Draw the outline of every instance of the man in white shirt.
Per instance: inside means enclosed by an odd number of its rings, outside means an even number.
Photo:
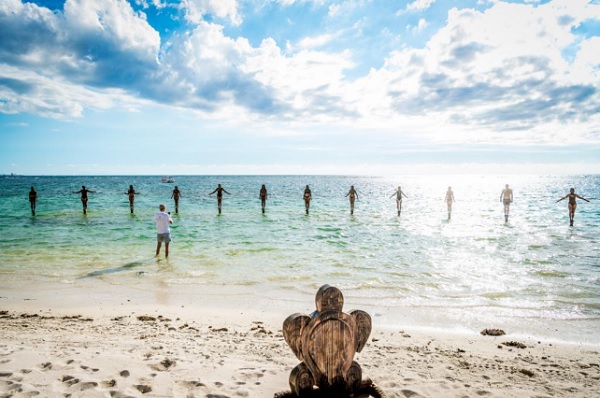
[[[165,243],[165,257],[168,257],[169,251],[169,242],[171,241],[169,224],[173,223],[170,213],[165,212],[166,208],[165,204],[160,204],[159,209],[160,211],[155,214],[155,219],[157,230],[157,241],[156,256],[158,256],[163,242]]]

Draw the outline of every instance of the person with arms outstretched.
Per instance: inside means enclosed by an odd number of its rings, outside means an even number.
[[[448,189],[445,196],[445,200],[447,204],[448,216],[448,220],[450,220],[451,219],[452,205],[454,201],[455,203],[454,194],[451,187],[448,187]]]
[[[346,197],[349,197],[350,207],[350,214],[353,215],[354,210],[355,200],[358,199],[358,194],[353,185],[350,188],[349,192],[346,195]]]
[[[510,207],[510,205],[513,201],[513,193],[512,189],[510,189],[508,184],[506,184],[504,189],[502,191],[500,197],[500,202],[502,202],[504,206],[504,210],[505,222],[508,222],[509,213]]]
[[[575,193],[575,189],[571,188],[569,193],[560,199],[555,202],[557,203],[567,198],[569,199],[568,204],[569,217],[570,221],[570,226],[573,226],[575,212],[577,205],[576,199],[578,198],[587,201],[585,202],[589,202],[589,200]]]
[[[133,186],[134,185],[130,185],[128,191],[124,194],[128,195],[128,197],[130,205],[130,213],[133,214],[134,212],[134,205],[135,195],[140,193],[138,192],[136,192]]]
[[[401,215],[402,205],[403,196],[407,198],[409,197],[403,193],[401,186],[398,186],[397,190],[389,197],[392,197],[396,196],[397,209],[398,215],[399,216]]]
[[[168,257],[169,253],[169,245],[171,241],[171,235],[170,226],[173,222],[170,212],[166,212],[166,206],[163,204],[159,204],[159,211],[155,215],[155,220],[157,231],[157,239],[156,256],[159,256],[161,248],[163,241],[165,244],[165,257]]]
[[[218,210],[218,214],[220,215],[222,211],[222,204],[223,192],[229,195],[231,194],[228,192],[223,188],[222,188],[221,184],[218,184],[217,188],[212,192],[208,195],[211,195],[215,193],[217,193]]]
[[[309,185],[306,185],[303,196],[305,204],[305,208],[306,214],[307,216],[309,214],[310,202],[312,198],[312,194]]]
[[[29,192],[29,199],[32,216],[35,216],[36,211],[36,207],[38,196],[38,195],[34,187],[32,186],[30,191]]]
[[[180,197],[182,197],[181,193],[178,187],[179,186],[175,186],[173,191],[172,194],[171,198],[174,199],[175,211],[176,214],[178,214],[178,205]]]
[[[84,186],[82,186],[81,190],[72,192],[76,194],[81,194],[81,200],[83,208],[83,214],[87,214],[88,192],[89,193],[95,193],[95,191],[89,190]]]
[[[268,195],[267,190],[265,185],[263,184],[261,188],[259,193],[259,197],[261,201],[261,206],[263,215],[265,212],[266,202]]]

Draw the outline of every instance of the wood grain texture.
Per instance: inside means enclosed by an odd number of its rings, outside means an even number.
[[[371,381],[366,382],[362,381],[362,370],[359,364],[353,360],[355,354],[365,347],[372,328],[372,321],[369,314],[361,310],[355,310],[350,313],[342,312],[344,300],[341,290],[329,285],[323,285],[318,291],[315,299],[316,311],[310,316],[297,313],[291,315],[283,322],[283,334],[285,340],[301,363],[292,370],[290,377],[291,396],[306,397],[323,396],[334,397],[384,397]]]

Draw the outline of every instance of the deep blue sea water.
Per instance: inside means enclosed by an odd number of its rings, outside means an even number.
[[[91,278],[101,283],[143,286],[153,290],[156,279],[169,286],[220,286],[252,290],[267,298],[283,294],[311,297],[324,282],[340,287],[346,296],[380,312],[379,321],[393,325],[412,322],[445,327],[472,327],[505,325],[521,332],[600,344],[600,200],[579,201],[574,227],[569,227],[566,201],[554,203],[572,187],[584,198],[600,198],[600,176],[408,176],[386,177],[288,176],[176,176],[174,184],[161,183],[161,176],[0,177],[0,195],[4,215],[0,219],[0,278],[4,284],[43,280],[47,284],[78,284]],[[174,214],[171,193],[175,184],[182,192],[179,214],[174,216],[170,259],[154,260],[156,234],[153,217],[160,203],[165,203]],[[499,194],[507,182],[515,192],[509,222],[505,224]],[[220,183],[232,194],[224,196],[223,215],[217,216],[216,197],[207,195]],[[83,185],[97,192],[90,194],[88,214],[83,216],[79,195],[71,193]],[[397,217],[395,199],[390,197],[399,184],[406,194],[401,217]],[[27,191],[34,185],[39,195],[36,217],[30,215]],[[354,216],[350,216],[346,192],[354,184],[359,195]],[[451,220],[447,217],[444,195],[450,184],[456,197]],[[258,193],[262,183],[270,190],[266,214],[261,214]],[[308,183],[313,194],[310,216],[305,215],[302,194]],[[126,191],[131,183],[137,191],[134,216],[130,214]]]

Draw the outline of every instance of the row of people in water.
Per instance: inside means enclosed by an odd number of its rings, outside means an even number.
[[[589,203],[589,200],[575,193],[575,189],[571,188],[569,193],[556,201],[557,203],[568,198],[568,206],[570,226],[573,226],[575,212],[577,205],[577,197]],[[505,222],[508,222],[510,206],[513,201],[513,192],[507,183],[500,195],[500,202],[503,202]],[[208,195],[216,194],[219,215],[222,211],[222,202],[223,194],[231,195],[228,191],[219,184],[217,188]],[[396,198],[398,216],[401,216],[402,204],[403,198],[408,198],[399,185],[391,196]],[[88,193],[96,193],[83,186],[80,190],[72,192],[75,194],[80,194],[83,208],[83,213],[87,214]],[[444,200],[447,204],[448,215],[448,219],[451,219],[452,205],[455,201],[454,193],[452,187],[448,187]],[[352,216],[354,212],[355,202],[359,196],[353,184],[345,196],[349,198],[350,208],[350,213]],[[32,214],[35,217],[38,194],[33,186],[29,193],[29,200]],[[306,185],[303,195],[306,213],[308,216],[312,197],[312,193],[309,185]],[[134,208],[135,196],[139,194],[131,184],[125,194],[128,195],[130,206],[130,213],[134,214]],[[265,213],[268,192],[266,187],[263,183],[259,192],[262,213]],[[176,185],[170,198],[174,200],[175,212],[178,213],[179,205],[179,199],[183,197],[182,193]]]

